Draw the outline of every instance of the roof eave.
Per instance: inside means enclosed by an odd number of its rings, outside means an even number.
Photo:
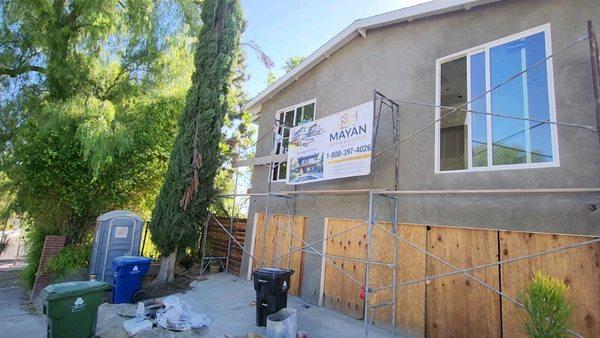
[[[467,10],[474,7],[486,4],[497,2],[502,0],[436,0],[417,5],[357,20],[347,27],[310,55],[296,67],[284,75],[258,94],[245,105],[245,109],[253,115],[256,119],[261,111],[263,103],[271,99],[288,86],[299,79],[303,75],[359,35],[366,37],[366,31],[385,26],[441,14],[452,12],[459,10]]]

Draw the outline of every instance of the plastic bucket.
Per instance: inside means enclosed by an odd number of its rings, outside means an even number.
[[[267,319],[267,323],[266,334],[267,338],[296,338],[297,328],[297,309],[283,308],[277,312],[268,316]]]

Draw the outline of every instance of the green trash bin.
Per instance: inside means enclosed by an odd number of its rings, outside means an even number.
[[[43,312],[47,317],[47,337],[51,338],[58,337],[63,338],[74,337],[78,338],[87,337],[94,337],[96,329],[97,313],[98,308],[102,301],[103,293],[110,288],[108,283],[97,281],[77,281],[50,285],[43,289],[41,293],[43,301]]]

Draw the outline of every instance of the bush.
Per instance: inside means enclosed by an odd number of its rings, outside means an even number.
[[[524,323],[526,331],[529,337],[538,338],[552,338],[567,337],[569,334],[567,330],[572,309],[565,298],[565,293],[568,288],[566,284],[562,281],[537,271],[532,277],[532,281],[521,297],[527,316]]]
[[[55,235],[59,233],[56,231],[49,230],[39,227],[29,227],[26,231],[25,243],[26,257],[27,265],[21,273],[21,279],[23,286],[28,289],[32,289],[35,281],[35,277],[38,267],[40,258],[43,248],[45,239],[47,235]]]
[[[87,267],[89,262],[89,257],[90,247],[86,245],[74,245],[65,247],[55,256],[48,260],[46,271],[47,271],[53,274],[53,280],[55,280],[72,275],[78,272],[83,268]]]

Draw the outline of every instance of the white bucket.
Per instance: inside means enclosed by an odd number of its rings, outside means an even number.
[[[268,316],[267,321],[266,332],[267,338],[296,338],[297,328],[297,309],[284,308],[279,311],[275,313]]]

